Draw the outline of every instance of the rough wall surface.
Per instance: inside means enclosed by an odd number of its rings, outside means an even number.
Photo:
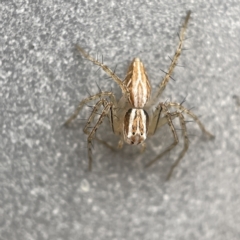
[[[18,1],[1,1],[0,8],[0,180],[0,239],[19,240],[53,239],[116,240],[134,239],[155,240],[190,240],[195,239],[214,240],[240,240],[240,192],[239,188],[240,176],[240,106],[239,102],[240,92],[240,42],[239,0],[217,1],[156,1],[149,0],[127,1],[62,1]],[[189,150],[169,181],[165,181],[166,175],[180,148],[166,156],[149,169],[144,169],[144,165],[161,151],[165,142],[164,131],[147,142],[147,149],[144,154],[128,153],[128,145],[122,151],[114,152],[95,141],[93,152],[93,170],[90,174],[87,170],[88,162],[86,144],[86,137],[82,132],[82,120],[79,127],[69,129],[61,128],[62,124],[72,112],[80,100],[99,91],[97,84],[103,89],[117,91],[118,87],[98,68],[81,57],[75,49],[75,43],[79,44],[94,56],[103,56],[103,61],[113,69],[117,63],[116,73],[123,79],[129,63],[133,57],[140,57],[145,65],[154,90],[164,75],[159,69],[166,70],[177,45],[179,27],[189,8],[192,12],[183,52],[178,64],[185,66],[176,68],[173,77],[176,81],[170,81],[160,101],[172,100],[180,102],[187,96],[184,105],[200,116],[205,125],[216,137],[212,142],[203,138],[200,131],[195,123],[187,123],[191,142]],[[90,112],[87,106],[79,118],[87,118]],[[106,122],[106,133],[112,133]]]

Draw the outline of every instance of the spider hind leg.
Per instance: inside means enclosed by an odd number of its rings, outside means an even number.
[[[188,11],[184,22],[182,26],[179,35],[178,33],[179,38],[179,42],[173,58],[169,58],[171,59],[171,63],[167,71],[166,73],[165,71],[165,76],[161,82],[155,95],[153,101],[155,102],[162,93],[164,90],[169,81],[172,77],[172,74],[177,64],[179,58],[183,49],[183,43],[185,39],[185,34],[188,22],[190,18],[191,12],[192,11]]]

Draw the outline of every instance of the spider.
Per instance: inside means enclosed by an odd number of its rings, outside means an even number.
[[[96,132],[106,117],[109,119],[113,133],[120,136],[118,147],[121,148],[124,143],[135,145],[141,144],[143,149],[145,148],[145,140],[156,133],[158,129],[166,125],[170,127],[174,140],[171,145],[149,162],[146,166],[147,168],[176,146],[179,141],[177,133],[173,123],[173,119],[178,118],[180,122],[181,132],[184,140],[183,148],[178,157],[172,166],[168,174],[167,179],[171,177],[173,171],[185,154],[189,146],[189,141],[184,114],[187,115],[197,123],[203,133],[211,138],[215,137],[211,133],[206,130],[204,126],[195,114],[184,107],[181,103],[173,102],[164,102],[156,103],[170,79],[179,57],[181,53],[186,29],[190,16],[191,12],[188,11],[179,34],[179,42],[175,53],[167,72],[165,72],[165,76],[159,85],[155,95],[151,96],[151,86],[145,69],[143,64],[139,58],[134,58],[128,69],[125,79],[121,80],[110,68],[92,57],[79,46],[76,47],[82,55],[87,59],[104,70],[118,85],[121,88],[122,96],[118,102],[112,91],[102,91],[81,101],[75,111],[65,123],[67,127],[78,115],[83,106],[89,102],[98,100],[93,108],[91,113],[83,130],[86,135],[88,135],[87,142],[88,147],[89,171],[92,167],[92,142],[96,137]],[[90,124],[98,117],[94,126],[90,129]],[[148,110],[157,104],[156,108],[152,113]],[[169,111],[174,108],[176,111]],[[102,109],[100,114],[97,113]]]

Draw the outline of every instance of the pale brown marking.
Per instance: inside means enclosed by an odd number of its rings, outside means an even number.
[[[142,109],[137,109],[133,108],[128,110],[124,118],[124,127],[123,125],[124,133],[124,139],[126,143],[131,144],[137,145],[144,142],[147,137],[149,121],[147,112],[146,112]]]
[[[135,108],[143,108],[149,99],[150,98],[151,90],[151,86],[145,69],[143,64],[139,58],[134,58],[132,62],[129,67],[126,78],[125,77],[124,83],[127,87],[129,91],[129,101],[131,105]]]

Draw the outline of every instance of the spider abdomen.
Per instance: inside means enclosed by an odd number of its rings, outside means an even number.
[[[127,75],[124,81],[124,83],[129,91],[129,101],[131,105],[135,108],[143,108],[147,102],[150,96],[151,92],[151,87],[149,82],[148,77],[143,64],[139,58],[134,58],[132,62],[129,67]]]

